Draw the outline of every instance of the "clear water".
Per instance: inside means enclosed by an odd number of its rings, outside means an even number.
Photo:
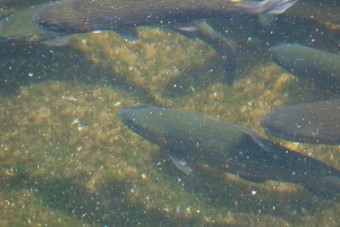
[[[308,80],[299,79],[274,63],[269,52],[270,46],[282,43],[298,43],[331,52],[339,53],[339,14],[334,12],[340,7],[336,1],[302,1],[267,25],[261,24],[256,16],[239,16],[209,21],[210,25],[230,41],[237,50],[239,61],[233,85],[226,85],[222,72],[222,65],[218,55],[211,45],[196,38],[188,38],[169,28],[153,26],[137,28],[138,37],[135,42],[125,40],[114,31],[71,35],[68,44],[60,47],[46,45],[41,41],[54,34],[38,28],[30,19],[35,14],[28,9],[34,4],[22,1],[2,8],[0,12],[3,17],[12,13],[16,16],[15,20],[2,19],[0,53],[0,226],[42,225],[47,226],[153,226],[177,224],[183,226],[202,225],[267,226],[337,226],[340,209],[339,199],[327,200],[314,196],[302,187],[295,184],[277,181],[253,182],[225,172],[221,173],[205,167],[206,171],[191,177],[179,172],[162,149],[150,143],[128,129],[117,116],[121,107],[155,104],[198,113],[212,118],[246,127],[260,135],[289,148],[340,169],[340,147],[287,142],[267,134],[260,125],[260,120],[274,109],[289,104],[337,97],[339,92],[320,89]]]

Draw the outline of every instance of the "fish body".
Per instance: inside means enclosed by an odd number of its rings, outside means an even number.
[[[340,55],[323,51],[297,44],[281,44],[271,48],[273,59],[277,64],[286,69],[295,75],[295,76],[304,78],[313,82],[317,86],[324,88],[329,89],[336,91],[340,91]]]
[[[37,14],[36,19],[37,23],[45,28],[61,32],[77,33],[82,32],[88,32],[96,30],[114,30],[126,27],[155,24],[164,24],[186,22],[197,19],[202,19],[214,17],[224,16],[231,13],[248,14],[257,14],[262,13],[277,14],[281,13],[294,4],[298,0],[277,0],[249,1],[241,0],[237,1],[229,0],[212,0],[208,1],[198,0],[135,0],[66,0],[66,1],[51,4],[43,9]]]
[[[333,99],[335,100],[319,101],[320,102],[303,103],[295,105],[286,106],[278,109],[269,114],[262,122],[262,126],[270,133],[285,139],[298,142],[316,143],[320,143],[332,145],[340,145],[340,99]]]
[[[132,130],[144,138],[164,148],[171,159],[179,169],[189,175],[197,171],[201,170],[200,166],[204,165],[216,170],[228,172],[239,175],[241,177],[255,181],[276,180],[295,183],[303,186],[310,191],[317,194],[331,196],[337,195],[340,191],[340,172],[336,169],[326,164],[288,149],[280,146],[258,136],[247,129],[231,124],[206,118],[197,114],[157,107],[147,106],[141,107],[125,108],[121,110],[120,115],[121,120]]]
[[[122,34],[128,30],[129,31],[136,26],[156,24],[166,26],[194,20],[215,17],[222,17],[231,13],[240,13],[257,14],[261,13],[278,14],[283,12],[298,0],[265,0],[260,2],[241,0],[237,1],[231,0],[211,0],[207,1],[199,0],[115,0],[68,0],[58,3],[53,3],[43,8],[37,15],[35,19],[40,27],[59,32],[68,33],[72,33],[89,32],[97,30],[116,30]],[[221,61],[223,65],[223,74],[227,84],[233,84],[234,74],[238,63],[236,52],[230,43],[205,23],[200,22],[196,24],[201,38],[213,47],[220,56]]]

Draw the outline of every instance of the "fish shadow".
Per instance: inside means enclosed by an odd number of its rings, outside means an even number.
[[[77,81],[89,84],[98,83],[114,83],[112,73],[94,64],[87,59],[82,52],[78,51],[71,47],[67,46],[58,47],[48,46],[38,42],[29,43],[18,40],[8,40],[8,41],[0,43],[0,52],[2,53],[0,59],[0,71],[2,72],[0,76],[0,95],[5,96],[16,95],[21,86],[27,86],[38,83],[48,81]]]
[[[206,171],[199,171],[189,176],[179,171],[164,153],[160,152],[159,156],[153,158],[155,163],[159,160],[164,160],[161,168],[155,165],[166,177],[178,179],[183,182],[183,188],[188,192],[204,198],[205,203],[217,208],[227,209],[231,212],[238,212],[254,214],[264,214],[285,219],[289,222],[298,221],[301,216],[308,215],[315,215],[319,211],[323,209],[332,209],[335,201],[325,200],[320,197],[313,195],[302,187],[291,183],[272,181],[263,182],[253,181],[250,179],[245,180],[238,176],[224,172],[212,170],[207,166],[201,166]]]

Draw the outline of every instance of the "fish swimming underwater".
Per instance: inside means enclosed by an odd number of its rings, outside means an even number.
[[[270,133],[285,139],[299,142],[316,143],[320,143],[332,145],[340,145],[340,99],[336,99],[332,100],[307,103],[303,103],[295,105],[287,106],[280,108],[270,113],[261,123],[264,128]]]
[[[135,26],[156,24],[166,26],[171,25],[176,28],[173,24],[178,24],[182,22],[188,22],[193,20],[224,16],[231,13],[240,13],[257,14],[261,13],[276,14],[282,13],[298,0],[265,0],[260,2],[240,0],[239,1],[229,0],[216,0],[204,1],[188,0],[184,1],[180,0],[91,0],[69,0],[58,3],[51,4],[40,10],[35,19],[41,27],[58,32],[71,33],[91,32],[97,30],[115,30],[122,33],[126,33],[126,30],[131,31]],[[238,60],[233,46],[225,39],[205,23],[198,22],[196,33],[200,33],[200,38],[212,46],[220,56],[221,63],[223,64],[223,75],[227,84],[232,84]]]
[[[277,64],[286,69],[298,77],[302,77],[313,82],[317,86],[325,89],[329,89],[338,92],[340,89],[340,55],[323,51],[297,44],[281,44],[271,48],[273,59]]]
[[[115,30],[128,27],[141,25],[160,24],[166,25],[172,23],[188,22],[197,19],[203,19],[217,17],[222,17],[230,13],[247,14],[257,14],[261,13],[276,14],[282,13],[298,0],[274,0],[252,1],[238,0],[240,1],[228,0],[209,0],[211,1],[181,0],[67,0],[60,2],[51,4],[42,9],[36,16],[36,20],[38,24],[45,28],[61,32],[75,33],[86,32],[97,30]]]
[[[196,20],[198,21],[191,22],[189,27],[178,27],[178,31],[183,34],[190,37],[194,36],[199,38],[211,46],[218,54],[222,63],[223,67],[223,73],[225,82],[230,85],[234,82],[234,72],[236,71],[238,63],[238,56],[234,46],[229,43],[231,42],[217,32],[204,20]]]
[[[43,41],[52,39],[57,37],[63,34],[49,30],[43,29],[38,26],[34,23],[33,19],[36,14],[41,8],[46,6],[49,3],[42,3],[15,10],[16,12],[0,20],[0,45],[12,45],[11,42],[24,43],[30,43]]]
[[[214,120],[196,114],[158,107],[146,106],[142,107],[123,108],[120,113],[120,118],[130,129],[144,138],[166,149],[167,153],[176,166],[182,171],[187,174],[193,174],[197,171],[204,171],[200,166],[204,165],[216,170],[228,172],[236,174],[245,179],[257,181],[275,180],[295,183],[304,187],[311,192],[329,198],[336,198],[340,193],[340,171],[326,164],[283,147],[260,137],[246,129],[235,125]]]

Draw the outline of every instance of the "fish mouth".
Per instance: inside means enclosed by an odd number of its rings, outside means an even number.
[[[166,133],[163,131],[158,129],[157,122],[156,123],[150,114],[153,114],[147,109],[147,106],[138,106],[134,107],[129,107],[120,109],[119,117],[124,124],[131,130],[135,133],[147,140],[153,143],[159,144],[163,144],[165,140],[164,138]]]
[[[138,134],[141,134],[145,129],[142,125],[137,122],[135,115],[136,115],[134,111],[132,110],[139,109],[139,107],[128,107],[126,108],[121,108],[119,115],[120,120],[130,129],[134,132]]]
[[[137,123],[136,125],[135,120],[132,115],[134,114],[129,113],[130,108],[122,108],[119,113],[119,117],[122,122],[127,126],[132,129],[137,127]]]

